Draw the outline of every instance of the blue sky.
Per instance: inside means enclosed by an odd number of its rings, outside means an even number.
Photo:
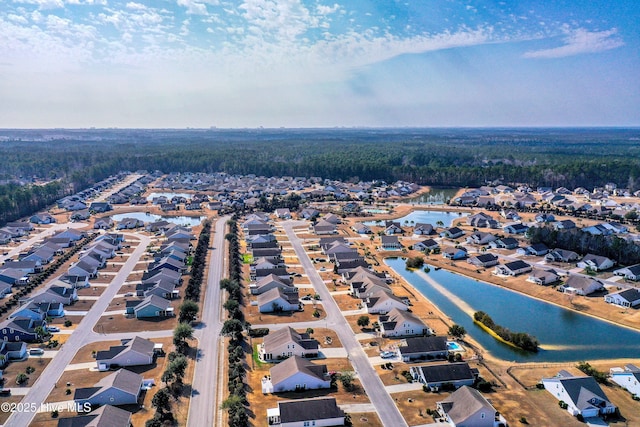
[[[89,0],[0,0],[0,127],[193,127],[474,126],[640,126],[640,3],[636,0],[499,1],[411,0],[404,1],[338,0],[163,0],[145,1]]]

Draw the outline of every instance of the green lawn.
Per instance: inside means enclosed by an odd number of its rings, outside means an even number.
[[[246,264],[250,264],[252,261],[253,263],[253,258],[251,254],[247,253],[246,253],[242,255],[243,259],[243,263]]]

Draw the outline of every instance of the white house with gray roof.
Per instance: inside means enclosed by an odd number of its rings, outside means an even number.
[[[92,387],[76,388],[74,396],[74,400],[79,406],[89,402],[92,406],[105,405],[118,405],[137,404],[143,382],[142,376],[126,369],[121,369],[103,378]]]
[[[507,422],[479,391],[467,386],[462,386],[443,401],[437,402],[437,411],[441,416],[445,418],[449,426],[456,427],[470,426],[475,427],[493,427],[506,426]]]
[[[623,307],[635,307],[640,305],[640,290],[633,288],[625,289],[618,292],[609,294],[605,296],[605,302]]]
[[[98,351],[96,354],[96,362],[98,370],[103,371],[109,370],[114,366],[123,367],[145,365],[153,364],[155,353],[155,343],[141,337],[137,336],[132,339],[122,339],[120,346],[112,346],[107,350]]]
[[[579,414],[586,418],[593,417],[604,414],[611,414],[615,412],[616,406],[611,403],[606,395],[593,377],[587,376],[583,376],[577,377],[566,371],[561,370],[556,377],[550,378],[543,378],[542,383],[545,389],[560,401],[564,402],[568,405],[567,410],[571,415],[576,416]]]
[[[628,364],[623,368],[615,367],[610,369],[610,377],[612,381],[624,388],[633,395],[640,396],[640,368],[632,364]]]
[[[295,355],[270,368],[270,378],[263,378],[262,385],[262,389],[263,393],[277,393],[291,391],[299,391],[321,389],[329,389],[331,382],[326,365],[318,365],[296,355]]]

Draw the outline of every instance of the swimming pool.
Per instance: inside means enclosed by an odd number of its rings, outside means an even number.
[[[456,352],[460,352],[464,351],[464,348],[459,344],[455,342],[447,341],[447,348],[449,351]]]

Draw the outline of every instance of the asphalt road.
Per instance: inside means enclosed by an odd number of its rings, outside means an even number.
[[[328,328],[335,330],[343,346],[347,352],[350,360],[360,379],[366,393],[376,410],[383,426],[403,427],[407,424],[391,397],[385,389],[384,385],[372,366],[351,328],[332,297],[328,289],[313,265],[309,257],[302,246],[302,242],[293,231],[293,227],[299,227],[308,223],[299,221],[287,221],[282,224],[291,244],[316,291],[320,295],[323,302],[323,306],[327,314],[327,320]]]
[[[140,241],[137,247],[103,293],[100,299],[96,301],[71,335],[45,369],[38,379],[33,385],[22,401],[23,407],[29,408],[34,407],[39,408],[49,395],[65,369],[70,363],[77,351],[88,343],[94,341],[96,334],[92,331],[95,325],[133,269],[151,241],[147,236],[137,235]],[[23,411],[13,413],[4,425],[20,427],[29,425],[37,412]]]
[[[222,425],[222,412],[219,408],[220,404],[219,385],[225,382],[218,379],[222,372],[224,358],[220,359],[223,341],[219,338],[223,322],[220,281],[225,275],[224,267],[226,258],[225,243],[225,231],[226,223],[229,217],[220,217],[216,223],[211,245],[214,249],[210,251],[209,267],[207,285],[207,290],[202,308],[201,322],[194,334],[198,341],[198,355],[196,362],[187,425],[191,427]]]

